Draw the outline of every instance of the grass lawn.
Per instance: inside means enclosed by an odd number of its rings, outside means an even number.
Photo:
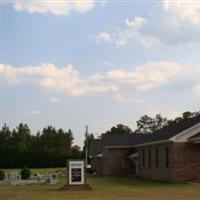
[[[141,179],[128,178],[108,177],[89,177],[88,181],[94,189],[91,191],[60,191],[59,189],[64,185],[65,179],[63,178],[58,184],[54,185],[44,185],[22,186],[0,186],[0,200],[168,200],[172,199],[177,200],[199,200],[200,196],[200,185],[182,184],[170,184],[166,183],[149,181]],[[34,172],[37,171],[44,172],[49,171],[53,171],[56,169],[45,169],[41,170],[33,170]]]

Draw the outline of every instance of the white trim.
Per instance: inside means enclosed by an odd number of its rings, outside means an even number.
[[[104,148],[130,148],[141,147],[150,145],[161,144],[172,142],[172,140],[171,142],[168,138],[167,140],[161,140],[152,142],[148,142],[140,144],[129,146],[107,146]]]
[[[171,141],[167,139],[168,140],[161,140],[152,142],[148,142],[136,145],[132,146],[133,147],[141,147],[150,145],[161,144],[167,143],[171,142]]]
[[[140,147],[144,146],[149,145],[161,144],[171,142],[171,141],[167,139],[168,140],[161,140],[152,142],[148,142],[136,145],[128,146],[105,146],[105,148],[131,148]]]
[[[98,158],[100,158],[104,155],[101,153],[95,156]]]
[[[134,159],[139,157],[139,152],[136,152],[128,156],[129,159]]]
[[[169,139],[170,141],[177,142],[184,142],[188,141],[189,138],[200,132],[200,123],[197,124],[193,126],[188,129],[185,130],[174,136]]]
[[[131,148],[135,146],[133,146],[105,146],[105,148]]]
[[[197,137],[189,139],[189,142],[196,143],[200,143],[200,137]]]

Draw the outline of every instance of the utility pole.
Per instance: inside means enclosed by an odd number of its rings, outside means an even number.
[[[88,162],[88,125],[86,125],[85,140],[86,138],[85,142],[86,140],[85,145],[85,162],[86,168],[87,170]]]

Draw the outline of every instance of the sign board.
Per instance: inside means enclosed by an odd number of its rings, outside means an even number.
[[[69,185],[81,185],[85,184],[84,177],[85,179],[84,170],[84,161],[69,161]]]

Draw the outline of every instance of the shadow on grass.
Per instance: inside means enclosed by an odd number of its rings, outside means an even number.
[[[149,187],[160,187],[173,186],[188,185],[185,183],[174,183],[163,181],[156,181],[142,178],[130,177],[103,177],[93,176],[95,177],[90,177],[89,182],[90,182],[92,186],[93,184],[98,187],[106,187],[121,186],[128,187],[126,186],[133,187],[144,187],[142,186]]]

